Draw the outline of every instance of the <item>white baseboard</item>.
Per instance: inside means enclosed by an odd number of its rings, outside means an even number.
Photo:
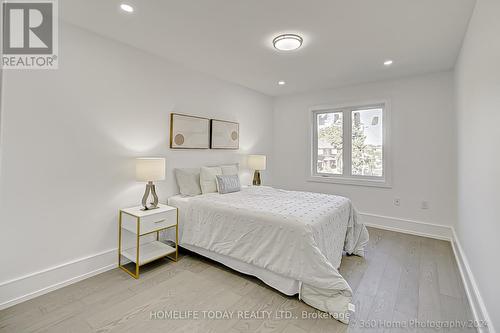
[[[453,236],[453,232],[450,226],[434,224],[430,223],[412,220],[365,213],[360,213],[363,222],[368,226],[403,233],[436,239],[452,241]]]
[[[478,322],[487,322],[489,326],[478,328],[478,333],[496,333],[495,329],[492,325],[487,309],[479,290],[476,281],[472,272],[466,256],[461,246],[460,242],[454,229],[452,228],[453,239],[451,243],[457,262],[461,276],[474,318]]]
[[[0,310],[14,305],[82,280],[117,267],[117,249],[112,249],[103,252],[74,260],[17,278],[0,283]]]

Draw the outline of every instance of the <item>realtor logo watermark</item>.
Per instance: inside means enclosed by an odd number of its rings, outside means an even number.
[[[2,16],[1,14],[2,26],[2,56],[1,67],[5,69],[58,69],[58,31],[57,0],[1,0]]]

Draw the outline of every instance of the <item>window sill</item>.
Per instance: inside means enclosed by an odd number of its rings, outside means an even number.
[[[362,186],[372,187],[387,188],[392,188],[392,185],[385,179],[381,180],[365,179],[349,178],[345,177],[325,176],[311,176],[306,180],[309,182],[330,183],[347,185]]]

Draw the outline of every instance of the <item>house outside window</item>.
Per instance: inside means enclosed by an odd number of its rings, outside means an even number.
[[[355,104],[348,106],[331,107],[327,106],[314,108],[311,110],[312,122],[312,157],[310,181],[316,181],[371,186],[390,187],[391,178],[389,133],[390,121],[390,112],[388,102],[365,104]]]

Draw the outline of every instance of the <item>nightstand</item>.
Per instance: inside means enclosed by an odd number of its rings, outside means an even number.
[[[159,204],[158,208],[150,210],[141,210],[142,206],[133,207],[125,209],[121,209],[119,213],[119,232],[118,263],[119,267],[133,277],[139,279],[139,268],[140,266],[163,257],[166,257],[174,261],[178,260],[178,213],[177,208],[166,205]],[[159,232],[170,228],[175,228],[175,248],[159,241]],[[122,248],[123,235],[123,231],[131,233],[134,238],[135,246]],[[122,256],[134,263],[135,263],[135,272],[132,272],[122,265]],[[156,240],[141,244],[141,237],[154,234],[156,232]]]

